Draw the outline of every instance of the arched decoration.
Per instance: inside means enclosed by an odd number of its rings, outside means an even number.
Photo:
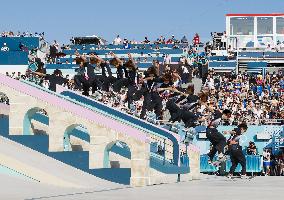
[[[24,117],[23,126],[23,135],[32,135],[33,133],[31,131],[33,128],[31,121],[32,120],[38,121],[39,122],[43,124],[48,126],[49,124],[49,119],[48,114],[45,110],[41,108],[35,107],[36,108],[32,108],[27,111]]]
[[[88,131],[83,125],[79,124],[74,124],[68,127],[67,128],[64,133],[63,145],[64,151],[82,151],[83,149],[84,148],[80,145],[75,145],[71,144],[70,137],[71,136],[73,136],[88,143],[90,143],[90,135],[88,132]]]
[[[124,142],[120,141],[117,140],[110,143],[106,146],[104,153],[104,168],[111,168],[109,167],[116,168],[120,168],[119,166],[115,166],[113,165],[117,165],[116,163],[112,163],[113,166],[111,166],[109,155],[111,151],[112,152],[126,158],[130,160],[131,158],[131,150],[129,146]]]

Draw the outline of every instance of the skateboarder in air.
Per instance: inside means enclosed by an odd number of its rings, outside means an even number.
[[[220,124],[221,120],[229,120],[231,116],[231,111],[227,109],[225,109],[222,113],[219,111],[218,110],[214,112],[213,118],[209,123],[209,124],[206,130],[206,136],[211,143],[212,145],[212,147],[209,153],[207,154],[209,157],[208,163],[211,164],[216,153],[218,152],[218,160],[222,160],[224,157],[224,148],[226,145],[226,138],[217,130],[217,126]]]
[[[232,178],[232,176],[238,164],[239,162],[242,168],[241,175],[242,175],[241,178],[246,178],[246,159],[244,154],[242,150],[242,146],[240,146],[239,141],[242,134],[246,132],[248,127],[247,126],[245,123],[241,123],[243,124],[238,125],[238,127],[231,131],[227,131],[226,133],[230,133],[231,135],[231,136],[228,141],[228,149],[232,165],[229,172],[228,177],[228,178]]]

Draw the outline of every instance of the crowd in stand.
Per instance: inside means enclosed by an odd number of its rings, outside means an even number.
[[[44,36],[44,32],[40,33],[37,32],[33,33],[28,31],[24,32],[19,32],[21,31],[16,32],[16,33],[12,31],[4,31],[1,33],[1,37],[42,37]]]
[[[217,74],[210,70],[207,78],[203,80],[204,84],[204,90],[208,91],[209,97],[208,103],[216,109],[228,109],[232,110],[233,114],[232,116],[233,124],[239,121],[248,121],[252,124],[268,124],[273,121],[271,119],[284,119],[284,78],[283,74],[275,72],[271,74],[267,73],[265,77],[259,75],[251,76],[245,73],[241,74],[232,74],[228,75]],[[283,124],[282,120],[278,122]]]
[[[113,40],[113,44],[115,45],[138,44],[188,44],[189,42],[185,35],[180,40],[175,38],[175,36],[173,35],[169,38],[167,39],[163,36],[161,36],[154,41],[152,42],[149,40],[147,36],[145,37],[143,41],[129,40],[125,38],[123,39],[122,40],[118,34],[117,37]],[[199,44],[200,42],[200,38],[197,32],[193,40],[193,44]]]

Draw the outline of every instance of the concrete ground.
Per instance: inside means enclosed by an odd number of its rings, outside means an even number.
[[[25,180],[14,177],[9,177],[2,175],[0,177],[0,195],[1,199],[9,200],[22,199],[34,200],[38,199],[45,200],[102,200],[106,199],[117,200],[124,200],[167,199],[182,200],[186,199],[201,200],[218,200],[222,199],[227,200],[252,200],[283,199],[283,193],[284,177],[257,177],[251,180],[243,180],[241,179],[229,180],[223,177],[207,176],[206,175],[202,176],[201,180],[171,184],[165,184],[140,188],[120,187],[115,188],[113,187],[103,189],[94,187],[93,189],[83,189],[61,188]]]

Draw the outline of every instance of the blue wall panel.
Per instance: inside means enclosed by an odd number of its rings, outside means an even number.
[[[0,65],[27,65],[28,63],[28,53],[26,52],[20,51],[16,51],[12,52],[11,51],[7,52],[0,52]]]
[[[39,47],[39,38],[37,37],[0,37],[0,47],[2,47],[5,42],[9,48],[10,51],[20,51],[19,46],[20,42],[30,50]]]

